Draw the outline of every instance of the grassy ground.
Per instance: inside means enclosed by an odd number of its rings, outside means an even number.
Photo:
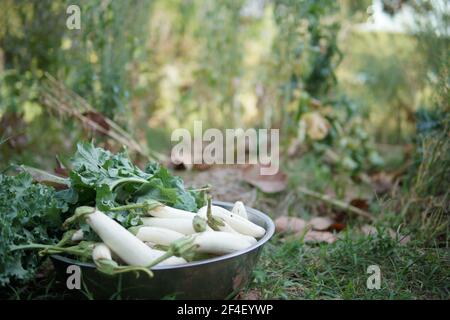
[[[272,215],[287,215],[300,217],[307,220],[310,216],[323,215],[338,219],[347,227],[337,235],[338,239],[335,243],[305,243],[300,235],[276,235],[267,247],[255,273],[255,278],[248,290],[252,295],[260,298],[301,299],[448,299],[450,295],[450,267],[448,200],[448,192],[444,191],[443,195],[419,196],[418,191],[426,181],[414,186],[400,182],[393,185],[381,195],[376,193],[376,185],[351,181],[344,175],[332,173],[322,165],[310,157],[305,157],[289,165],[287,169],[291,178],[290,190],[294,190],[297,183],[348,200],[354,198],[365,199],[375,221],[369,222],[360,217],[352,216],[318,201],[292,192],[278,200]],[[370,265],[378,265],[381,273],[381,289],[368,289],[366,284],[369,276],[367,270]],[[369,225],[377,229],[377,233],[370,235],[362,231],[362,227]],[[394,156],[390,150],[395,169],[401,155]],[[437,172],[442,168],[437,165],[432,170]],[[421,172],[430,177],[435,174]]]
[[[450,257],[448,248],[425,247],[420,243],[412,243],[405,246],[385,233],[372,237],[352,237],[353,232],[349,230],[342,239],[333,244],[320,244],[316,246],[305,245],[299,238],[285,241],[277,237],[268,245],[255,272],[255,277],[248,290],[264,299],[274,298],[279,299],[448,299],[450,295],[450,276],[449,267]],[[381,289],[368,289],[366,283],[369,276],[366,269],[371,265],[379,265],[381,273]]]

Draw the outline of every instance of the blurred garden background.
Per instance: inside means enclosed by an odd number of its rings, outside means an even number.
[[[277,234],[266,249],[251,282],[237,298],[250,299],[280,298],[285,299],[321,298],[330,299],[398,299],[433,298],[446,299],[450,298],[449,209],[450,153],[449,142],[449,65],[450,5],[447,1],[389,0],[214,0],[132,0],[126,1],[0,0],[0,171],[10,172],[13,164],[23,164],[58,173],[66,166],[78,140],[92,140],[116,152],[124,145],[139,164],[155,158],[182,176],[189,185],[211,184],[215,198],[227,201],[240,200],[269,214],[277,221]],[[252,166],[177,166],[169,162],[172,130],[182,127],[192,129],[194,120],[203,120],[203,128],[280,128],[280,153],[282,168],[277,176],[269,178],[256,175]],[[56,282],[49,270],[44,270],[31,285],[8,288],[7,298],[61,298],[66,293],[52,289]],[[368,265],[380,265],[383,280],[380,290],[369,290],[366,285]],[[81,7],[81,30],[68,30],[66,8],[72,3]]]

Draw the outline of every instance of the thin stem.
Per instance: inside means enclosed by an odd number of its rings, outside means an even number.
[[[343,201],[331,198],[330,196],[313,191],[303,187],[298,187],[298,191],[307,195],[311,196],[320,200],[328,203],[334,206],[344,210],[347,210],[353,213],[366,218],[372,221],[374,221],[375,220],[373,216],[369,213]]]
[[[158,202],[155,201],[153,204],[153,202],[149,203],[149,202],[138,203],[134,203],[120,206],[109,209],[109,211],[119,211],[137,209],[152,209],[157,206],[161,206],[162,204]]]
[[[62,238],[55,246],[58,247],[62,247],[67,243],[71,241],[72,237],[77,230],[69,230],[64,234]]]
[[[69,225],[88,214],[94,213],[95,212],[95,208],[86,206],[81,206],[83,207],[79,207],[75,210],[75,214],[68,218],[68,220],[67,218],[63,224],[63,228],[67,228],[68,224]]]
[[[225,225],[220,219],[213,216],[212,213],[212,197],[210,196],[208,196],[207,203],[207,223],[214,231],[218,231],[220,230],[219,226],[220,227]]]
[[[212,213],[212,200],[211,196],[208,196],[207,201],[207,218],[208,222],[212,221],[213,218]]]
[[[45,249],[50,247],[52,246],[40,244],[36,244],[32,243],[33,244],[21,245],[14,245],[10,247],[10,250],[13,251],[27,249]]]
[[[200,188],[193,189],[189,189],[189,191],[199,192],[200,191],[209,191],[211,188],[211,186],[207,185],[209,186],[205,186]]]
[[[164,261],[173,256],[181,257],[186,255],[192,252],[198,247],[195,243],[194,245],[194,238],[190,236],[186,237],[182,238],[172,243],[166,253],[156,259],[150,263],[151,264],[146,267],[149,268],[149,269],[154,266]]]
[[[172,250],[170,248],[167,252],[153,261],[145,268],[147,268],[149,269],[158,264],[166,260],[174,255]]]
[[[153,277],[153,272],[147,268],[146,267],[142,267],[130,266],[128,267],[119,267],[113,271],[113,274],[118,274],[128,272],[132,272],[141,271],[145,273],[151,278]],[[139,273],[138,274],[139,276]]]
[[[35,244],[26,244],[28,245],[11,246],[10,249],[12,251],[30,249],[44,249],[40,252],[44,252],[41,254],[55,253],[59,253],[63,252],[75,255],[85,255],[88,253],[84,250],[79,250],[72,248],[67,248],[59,247],[51,245]]]
[[[137,272],[137,278],[140,274],[136,271],[141,271],[147,274],[150,278],[153,277],[153,272],[145,267],[139,266],[119,266],[115,261],[107,259],[100,259],[100,260],[93,261],[97,267],[97,270],[106,274],[110,275],[114,275],[123,273],[128,272]]]

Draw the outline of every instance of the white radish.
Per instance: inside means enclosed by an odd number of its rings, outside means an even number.
[[[151,249],[140,240],[118,223],[100,211],[89,207],[81,207],[76,210],[86,214],[85,219],[86,221],[108,247],[122,260],[130,266],[141,266],[145,267],[151,264],[156,259],[163,255],[165,252],[157,250]],[[187,262],[184,259],[176,257],[172,257],[160,263],[161,264],[178,264]]]
[[[221,219],[222,225],[218,225],[216,226],[218,230],[215,231],[220,231],[238,234],[241,234],[235,230],[226,222]],[[229,215],[232,213],[227,210],[217,206],[211,206],[212,213],[219,211],[227,211],[222,213]],[[207,206],[200,208],[197,214],[199,216],[203,218],[204,216],[207,220]]]
[[[243,218],[221,207],[216,206],[212,206],[211,211],[212,209],[212,215],[223,219],[227,223],[236,231],[242,234],[251,236],[257,238],[262,237],[265,233],[265,229],[255,224],[250,221]],[[197,214],[206,219],[207,215],[207,206],[200,208]]]
[[[168,246],[174,241],[184,237],[185,235],[176,231],[165,228],[157,227],[143,226],[138,227],[133,227],[128,230],[137,236],[136,237],[142,241],[146,242],[150,242],[154,244],[164,245]]]
[[[215,215],[219,214],[222,215],[226,215],[232,218],[234,218],[242,220],[246,220],[246,219],[222,207],[213,205],[211,206],[212,214]],[[199,214],[201,213],[202,215],[207,212],[207,206],[204,206],[198,210],[197,214]]]
[[[197,232],[194,227],[194,222],[192,218],[179,218],[175,219],[169,218],[161,218],[143,217],[142,221],[145,226],[159,227],[168,229],[187,235],[193,234]],[[205,230],[212,230],[208,225]]]
[[[112,260],[112,256],[111,251],[104,243],[99,243],[95,244],[92,255],[94,262],[96,262],[100,260]]]
[[[241,235],[218,231],[207,231],[195,235],[194,239],[194,243],[198,246],[196,250],[198,252],[204,253],[225,254],[245,249],[253,245],[243,237]]]
[[[220,230],[217,231],[230,232],[228,233],[241,234],[235,230],[227,223],[223,221],[222,220],[223,225],[221,226],[216,227]]]
[[[248,217],[246,209],[242,201],[236,201],[233,207],[231,212],[247,220],[248,220]]]
[[[148,242],[144,242],[146,245],[153,249],[157,244],[156,243]]]
[[[134,271],[141,271],[148,274],[151,277],[153,277],[153,273],[149,269],[145,267],[135,266],[119,266],[112,258],[112,253],[110,249],[103,243],[96,243],[92,251],[92,258],[99,271],[111,275],[127,272]]]
[[[150,210],[149,212],[152,216],[160,218],[194,218],[195,214],[195,213],[175,208],[167,206],[161,205],[163,206],[158,206]]]
[[[252,245],[257,243],[257,239],[254,238],[254,237],[242,234],[238,234],[244,239],[250,243],[252,244]]]
[[[72,234],[71,240],[75,242],[77,242],[83,240],[84,236],[84,233],[82,229],[77,230],[73,235]]]
[[[248,235],[244,235],[244,234],[238,232],[230,226],[227,222],[223,221],[222,220],[223,226],[218,226],[218,231],[232,233],[232,234],[236,234],[244,238],[252,244],[254,244],[258,241],[253,237]],[[212,228],[211,230],[208,231],[212,231]]]

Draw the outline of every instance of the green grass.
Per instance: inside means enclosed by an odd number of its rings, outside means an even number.
[[[262,299],[423,299],[448,299],[450,295],[450,256],[448,248],[425,247],[420,243],[412,242],[406,246],[399,244],[398,240],[382,234],[374,237],[352,237],[355,233],[348,230],[343,238],[333,244],[322,244],[314,246],[304,244],[300,239],[293,239],[285,241],[281,238],[277,237],[268,244],[254,273],[254,281],[249,285],[248,290],[259,290]],[[369,290],[366,284],[368,276],[367,269],[369,265],[379,265],[381,272],[381,288]]]
[[[263,299],[450,299],[450,266],[448,200],[448,192],[418,196],[418,186],[405,184],[399,188],[394,187],[389,194],[379,197],[363,183],[349,180],[346,176],[331,172],[312,157],[307,155],[297,161],[292,162],[286,169],[290,177],[290,190],[295,190],[295,186],[299,184],[324,193],[328,190],[333,190],[338,198],[347,196],[364,198],[368,201],[371,213],[377,220],[372,224],[378,229],[378,235],[368,236],[362,234],[360,227],[368,222],[331,207],[324,207],[320,201],[291,192],[288,202],[280,195],[279,203],[289,203],[288,208],[282,211],[282,206],[261,208],[264,212],[272,212],[274,219],[281,214],[295,216],[308,220],[312,215],[323,214],[330,216],[342,215],[347,228],[338,235],[339,240],[332,244],[304,244],[300,236],[285,235],[277,235],[267,244],[254,274],[254,279],[246,290],[256,290]],[[381,271],[381,286],[379,290],[367,288],[367,268],[371,265],[378,265]],[[421,174],[425,177],[420,185],[424,185],[436,174],[429,174],[435,172],[442,172],[442,163],[436,161]],[[409,235],[411,241],[403,245],[390,235],[395,231],[403,236]]]

